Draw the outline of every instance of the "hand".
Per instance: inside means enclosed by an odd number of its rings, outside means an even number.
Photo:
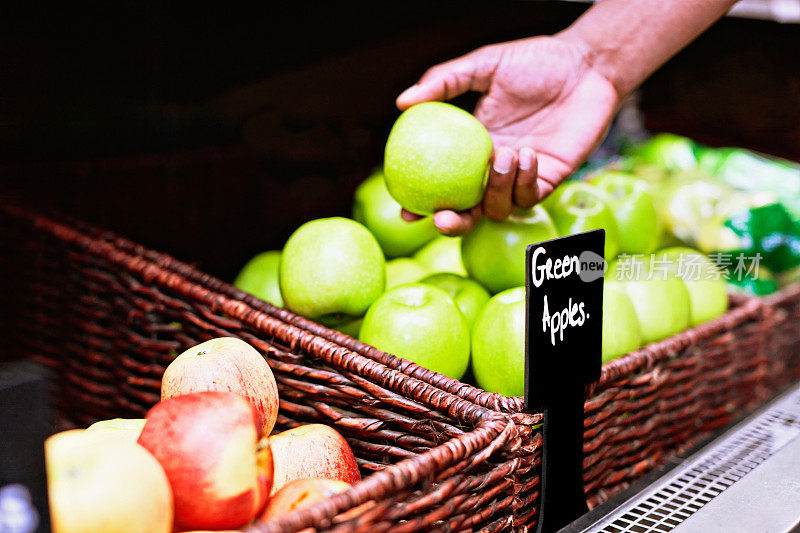
[[[494,144],[487,189],[482,203],[467,212],[441,211],[434,215],[434,223],[442,234],[459,236],[472,230],[482,214],[495,222],[507,218],[516,207],[529,208],[546,197],[589,156],[603,138],[620,104],[620,98],[612,83],[591,66],[589,49],[580,41],[557,35],[552,37],[537,37],[483,47],[461,57],[433,67],[415,84],[397,97],[397,106],[402,110],[424,101],[447,100],[470,90],[484,93],[473,113],[488,129]],[[408,221],[418,219],[418,215],[403,211],[403,218]]]

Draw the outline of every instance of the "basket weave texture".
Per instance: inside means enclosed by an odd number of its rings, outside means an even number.
[[[773,308],[775,316],[775,325],[769,338],[770,350],[775,366],[773,373],[775,386],[781,386],[800,379],[800,281],[784,288],[766,299],[767,304]]]
[[[114,236],[92,236],[71,225],[0,202],[0,288],[15,312],[4,318],[2,328],[11,349],[3,358],[32,357],[47,364],[53,371],[56,409],[70,424],[85,426],[96,420],[115,417],[140,417],[159,400],[161,374],[175,355],[190,346],[217,336],[236,336],[249,342],[265,356],[276,378],[281,396],[277,430],[308,423],[323,423],[335,427],[350,442],[364,478],[347,491],[312,506],[249,529],[264,532],[294,532],[313,525],[318,531],[522,531],[535,520],[534,496],[525,497],[521,489],[535,467],[532,453],[520,453],[522,442],[518,429],[509,417],[443,391],[196,282],[162,265],[173,260],[151,251],[139,255],[112,244]],[[340,514],[371,500],[372,504],[354,518]]]
[[[395,395],[398,405],[430,406],[433,400],[436,411],[427,414],[411,409],[406,426],[418,430],[421,420],[439,414],[461,429],[468,418],[475,432],[483,422],[495,424],[492,440],[480,443],[488,452],[483,469],[507,464],[503,474],[508,485],[494,492],[479,484],[458,493],[468,500],[484,496],[485,512],[471,504],[472,522],[435,507],[453,499],[451,492],[417,513],[428,521],[407,522],[407,517],[394,514],[389,522],[362,516],[363,523],[414,524],[408,531],[445,528],[444,524],[458,524],[451,529],[524,530],[536,524],[541,452],[540,414],[524,412],[522,400],[489,393],[436,373],[255,298],[189,265],[106,231],[72,220],[62,224],[8,207],[29,247],[31,234],[40,236],[34,255],[40,261],[34,271],[41,273],[35,294],[36,327],[47,331],[35,353],[66,366],[64,387],[73,403],[64,407],[74,413],[85,413],[83,423],[128,408],[132,414],[152,402],[165,364],[185,346],[225,333],[242,337],[264,353],[277,375],[282,400],[280,426],[319,420],[336,426],[351,442],[365,472],[377,470],[392,462],[375,460],[375,453],[391,442],[385,432],[371,433],[357,422],[328,406],[354,405],[354,390],[370,386]],[[776,351],[776,327],[798,336],[769,302],[732,296],[728,314],[605,364],[600,381],[588,388],[585,408],[584,479],[591,506],[603,501],[666,460],[753,409],[785,382],[786,369],[794,364]],[[47,292],[55,285],[47,279],[71,271],[70,278],[87,300],[68,315],[79,317],[82,325],[81,341],[66,358],[57,352],[74,330],[58,331],[68,320],[52,319],[44,309],[54,310]],[[412,444],[398,430],[391,459],[433,452],[441,440],[430,439]],[[292,527],[310,523],[327,524],[333,514],[370,499],[380,500],[371,492],[306,521],[292,522]],[[426,492],[439,494],[435,481],[447,479],[433,473],[422,489],[418,480],[392,504],[408,505],[403,499]],[[382,406],[384,418],[358,403],[357,415],[368,413],[377,426],[394,422],[392,407]],[[347,393],[326,381],[315,364],[336,375]],[[117,316],[117,329],[112,333],[99,317]],[[119,396],[124,396],[98,413],[103,398]],[[368,389],[369,401],[383,397]],[[90,376],[95,390],[88,390],[85,382]],[[141,320],[147,316],[146,326],[131,326]],[[325,392],[314,388],[322,380]]]

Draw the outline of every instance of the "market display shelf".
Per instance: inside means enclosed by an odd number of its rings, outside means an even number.
[[[769,405],[728,431],[607,514],[587,527],[571,526],[564,531],[588,533],[641,533],[677,531],[788,531],[800,524],[800,496],[794,488],[800,481],[800,474],[795,467],[800,456],[800,384],[797,384]],[[587,517],[579,522],[589,521]]]
[[[275,365],[287,371],[282,386],[291,391],[291,417],[330,423],[370,456],[385,448],[395,455],[426,452],[407,439],[390,444],[379,426],[374,432],[365,411],[340,419],[337,408],[351,400],[352,386],[365,392],[356,402],[378,400],[380,407],[367,409],[383,424],[396,424],[394,406],[385,410],[386,397],[362,389],[375,381],[362,372],[384,367],[377,390],[392,389],[392,402],[413,401],[414,410],[399,419],[418,437],[420,433],[432,444],[441,445],[435,425],[416,409],[427,404],[420,395],[428,390],[426,400],[448,398],[449,405],[500,416],[514,424],[506,433],[495,435],[499,422],[480,434],[466,454],[480,455],[483,446],[491,447],[481,473],[506,471],[506,479],[490,478],[496,490],[477,500],[486,514],[470,518],[460,513],[473,499],[467,495],[469,484],[455,484],[460,499],[454,517],[434,520],[430,524],[471,524],[478,528],[521,530],[535,528],[538,519],[542,449],[542,413],[525,411],[522,398],[506,397],[442,375],[364,343],[246,293],[192,265],[101,228],[70,217],[11,205],[13,223],[0,227],[18,232],[14,241],[0,239],[0,255],[5,251],[0,288],[7,300],[22,302],[0,326],[7,338],[25,336],[24,343],[16,347],[65,359],[62,384],[74,399],[69,407],[80,425],[108,416],[134,416],[157,399],[157,385],[171,352],[223,331],[253,343]],[[591,508],[601,504],[658,467],[753,410],[800,373],[800,284],[794,284],[766,299],[732,295],[727,314],[604,364],[600,380],[586,390],[584,433],[584,484]],[[222,180],[231,155],[220,154],[214,165],[188,157],[187,162],[166,158],[146,162],[128,161],[130,176],[160,176],[200,168]],[[427,509],[440,509],[452,495],[437,484],[443,474],[432,464],[429,477],[415,480],[389,505],[400,505],[406,497],[423,498]],[[355,361],[359,363],[310,398],[303,382],[290,374],[303,368],[314,368],[310,376],[327,375],[329,365]],[[101,176],[123,170],[89,162],[79,166],[89,176]],[[384,468],[389,464],[363,455],[364,475]],[[79,300],[65,302],[64,288],[84,290]],[[120,329],[112,333],[100,318],[108,313]],[[476,431],[475,418],[461,430]],[[80,234],[81,246],[67,241]],[[396,520],[405,519],[395,507]],[[180,279],[179,291],[170,284]],[[428,515],[418,508],[416,518]]]
[[[732,297],[732,309],[721,317],[656,343],[604,365],[601,380],[588,389],[585,410],[584,481],[590,504],[595,505],[615,494],[686,447],[759,405],[772,391],[773,370],[778,367],[768,356],[768,332],[774,325],[774,317],[769,307],[757,299]],[[436,388],[450,393],[482,408],[503,413],[514,421],[520,442],[514,453],[522,463],[515,495],[517,506],[514,520],[521,526],[534,527],[537,519],[542,446],[541,413],[525,412],[522,398],[511,398],[483,391],[463,382],[451,379],[394,355],[385,353],[345,335],[254,297],[187,264],[107,231],[76,220],[68,220],[69,225],[88,237],[125,253],[151,262],[208,290],[244,304],[264,314]]]

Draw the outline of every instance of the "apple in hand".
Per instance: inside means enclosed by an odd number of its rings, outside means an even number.
[[[247,262],[235,279],[233,283],[235,287],[282,308],[283,304],[278,280],[281,251],[275,250],[260,253]]]
[[[690,303],[690,324],[694,326],[717,317],[725,313],[728,307],[727,283],[715,263],[709,258],[697,250],[685,247],[674,247],[661,250],[655,254],[655,261],[670,262],[670,271],[683,282],[688,292]]]
[[[528,245],[558,237],[558,233],[554,224],[546,210],[539,205],[529,209],[516,209],[509,218],[501,222],[494,222],[485,218],[481,219],[476,228],[462,238],[461,251],[464,264],[469,275],[494,293],[525,284],[525,252]]]
[[[272,481],[273,465],[269,446],[258,448],[255,410],[245,399],[231,392],[198,392],[161,401],[150,410],[139,443],[159,461],[167,475],[174,497],[175,528],[179,530],[194,529],[232,529],[245,525],[256,516],[265,504]]]
[[[397,286],[418,281],[429,274],[427,267],[417,260],[412,258],[402,257],[391,260],[386,263],[386,291]]]
[[[561,237],[596,229],[605,229],[605,245],[604,254],[605,258],[608,262],[615,257],[619,251],[619,237],[615,218],[610,207],[610,199],[605,192],[587,183],[579,182],[569,182],[559,187],[546,201],[544,205],[552,217]]]
[[[437,235],[432,218],[428,217],[414,222],[406,222],[401,217],[401,207],[389,194],[382,171],[377,171],[369,177],[356,189],[353,210],[353,218],[369,229],[375,237],[387,257],[408,256]]]
[[[631,254],[648,254],[654,252],[661,240],[661,227],[649,185],[644,181],[629,175],[617,172],[606,172],[592,180],[592,184],[607,193],[618,230],[620,252]]]
[[[311,319],[317,319],[324,324],[339,321],[347,317],[356,318],[362,316],[370,305],[385,291],[385,261],[383,253],[373,235],[363,226],[355,221],[339,217],[314,220],[304,224],[294,232],[285,245],[281,261],[279,278],[281,291],[286,307]]]
[[[413,258],[423,264],[431,274],[443,272],[449,272],[466,277],[468,275],[463,263],[461,253],[462,237],[451,237],[440,235],[414,253]]]
[[[262,355],[249,344],[241,339],[230,337],[221,337],[204,342],[188,349],[171,362],[166,369],[162,378],[161,395],[162,400],[197,392],[212,391],[229,391],[246,398],[257,412],[257,428],[260,436],[269,435],[275,423],[279,405],[277,385],[271,369]]]
[[[508,396],[522,396],[524,391],[525,309],[525,287],[516,287],[497,294],[488,301],[474,323],[472,331],[472,368],[478,385],[484,390]]]
[[[269,437],[269,442],[274,463],[274,476],[271,492],[272,496],[291,482],[299,479],[312,478],[323,478],[340,481],[351,484],[361,479],[356,460],[348,443],[334,428],[321,424],[306,424]]]
[[[444,102],[425,102],[413,106],[402,113],[393,126],[388,137],[385,149],[384,169],[387,188],[393,198],[408,211],[422,215],[430,215],[440,210],[449,209],[460,211],[469,209],[481,202],[487,182],[489,157],[492,151],[492,141],[486,128],[474,117],[462,109]]]
[[[602,356],[602,361],[606,362],[640,348],[642,344],[642,335],[635,308],[620,283],[605,281],[603,291]]]
[[[124,441],[103,431],[70,430],[53,435],[45,441],[46,469],[52,531],[59,533],[170,533],[173,524],[172,492],[163,468],[154,457],[134,441]]]
[[[360,340],[379,349],[413,361],[417,364],[455,379],[460,379],[466,371],[469,361],[470,348],[469,329],[465,318],[452,298],[443,290],[430,285],[416,283],[397,287],[386,293],[373,304],[365,316],[360,333]]]
[[[446,292],[454,301],[466,320],[468,328],[471,328],[477,316],[490,297],[489,293],[485,288],[475,281],[452,273],[439,273],[428,276],[421,280],[422,283],[440,288]]]
[[[145,419],[132,419],[114,418],[116,419],[102,420],[94,423],[85,430],[88,432],[101,432],[110,436],[135,443],[137,440],[146,421]]]

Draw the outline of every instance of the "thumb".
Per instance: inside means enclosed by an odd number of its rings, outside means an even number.
[[[499,55],[494,47],[483,47],[463,56],[435,66],[429,69],[416,84],[405,90],[397,99],[396,103],[399,110],[404,110],[413,105],[423,102],[436,100],[441,101],[449,100],[470,90],[484,92],[489,88]]]

